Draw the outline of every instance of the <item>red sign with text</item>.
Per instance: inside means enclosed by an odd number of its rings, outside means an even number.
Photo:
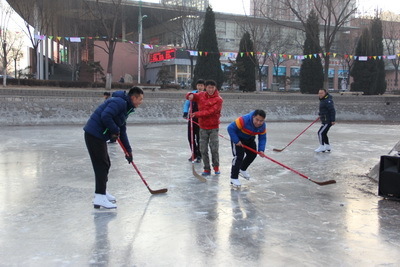
[[[153,53],[150,54],[150,62],[157,62],[166,60],[173,59],[177,56],[175,56],[176,52],[175,49],[169,49],[171,50],[166,50]]]

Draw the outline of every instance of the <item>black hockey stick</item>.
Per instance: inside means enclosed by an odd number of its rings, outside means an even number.
[[[309,128],[316,122],[319,120],[319,116],[317,119],[313,121],[310,125],[299,134],[290,142],[283,148],[282,149],[278,149],[274,148],[273,151],[278,152],[282,152],[284,149],[290,145],[299,137]]]
[[[146,181],[143,177],[141,173],[133,161],[131,163],[134,168],[140,177],[143,182],[146,186],[152,195],[153,194],[158,194],[165,193],[169,190],[167,188],[156,190],[152,190],[149,186]],[[119,138],[117,140],[119,144],[123,150],[126,156],[129,156],[129,154],[125,147],[124,146]]]
[[[191,100],[190,102],[190,109],[189,116],[191,119],[190,118],[190,124],[191,130],[190,135],[191,133],[191,141],[192,159],[192,172],[195,177],[200,181],[202,182],[206,182],[207,180],[206,178],[200,175],[195,171],[194,162],[194,142],[193,124],[193,118],[191,118],[191,117],[192,113],[192,107],[193,105]]]

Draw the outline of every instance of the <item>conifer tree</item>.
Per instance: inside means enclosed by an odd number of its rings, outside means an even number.
[[[355,54],[357,58],[354,63],[350,73],[353,78],[353,82],[351,85],[351,91],[361,91],[365,93],[363,94],[370,95],[383,94],[386,89],[384,63],[382,58],[378,59],[383,53],[382,25],[380,19],[376,18],[371,22],[370,28],[365,28],[362,33],[358,42]]]
[[[383,53],[383,35],[382,22],[380,18],[376,17],[371,23],[371,35],[373,43],[373,50],[371,55],[376,56],[374,63],[375,63],[375,75],[372,86],[371,91],[375,94],[383,94],[386,90],[387,85],[385,79],[385,65],[382,57]]]
[[[304,44],[303,53],[307,58],[304,59],[300,68],[300,89],[301,93],[306,93],[313,94],[318,93],[319,90],[323,88],[324,76],[323,72],[323,68],[320,56],[321,50],[319,43],[319,28],[318,17],[314,10],[311,10],[307,20],[306,27],[307,27],[306,34],[306,38]]]
[[[219,52],[216,34],[215,19],[215,15],[210,5],[206,10],[205,20],[199,38],[197,49],[199,52],[194,71],[194,77],[192,83],[192,87],[195,88],[195,84],[198,79],[215,80],[217,84],[218,89],[220,89],[223,82],[223,72],[221,67],[220,58],[220,52]]]
[[[371,75],[371,61],[365,60],[371,49],[371,38],[369,28],[364,28],[358,41],[357,46],[355,52],[356,59],[351,69],[350,74],[353,78],[353,82],[351,84],[351,91],[362,91],[366,94],[369,94],[369,87]]]
[[[254,46],[249,33],[245,32],[240,42],[239,48],[239,52],[236,59],[237,65],[237,75],[239,87],[239,90],[244,91],[242,92],[249,91],[256,91],[256,80],[255,82],[256,75],[256,71],[254,62],[256,62],[254,52]]]

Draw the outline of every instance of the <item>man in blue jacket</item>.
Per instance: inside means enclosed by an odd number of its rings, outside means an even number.
[[[139,107],[143,100],[143,90],[138,87],[132,87],[127,95],[125,91],[117,91],[112,94],[112,97],[103,102],[92,114],[84,127],[84,135],[85,141],[92,163],[95,175],[95,196],[93,202],[95,208],[103,207],[109,209],[116,208],[116,198],[107,192],[106,187],[107,187],[108,175],[111,164],[107,148],[107,140],[115,141],[119,138],[130,155],[126,157],[128,163],[132,163],[132,150],[126,132],[126,121],[130,113],[134,112],[135,108]]]
[[[249,181],[250,177],[247,169],[257,156],[257,154],[249,150],[247,150],[241,145],[245,145],[263,154],[265,149],[267,140],[266,135],[266,125],[265,121],[266,115],[265,111],[261,110],[256,110],[238,118],[227,127],[231,140],[232,153],[234,157],[232,162],[231,175],[231,184],[235,187],[240,187],[241,184],[238,178],[239,174]],[[258,149],[255,140],[255,136],[258,136]]]
[[[331,152],[331,147],[329,141],[328,134],[327,136],[329,130],[331,126],[335,124],[335,117],[336,113],[332,97],[325,89],[321,89],[318,93],[319,99],[320,100],[319,105],[319,114],[320,120],[322,124],[318,131],[318,135],[320,146],[314,152]]]

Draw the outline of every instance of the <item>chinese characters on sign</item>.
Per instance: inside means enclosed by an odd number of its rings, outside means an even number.
[[[158,52],[152,53],[150,55],[150,62],[156,62],[173,59],[175,58],[175,51],[176,53],[175,49],[169,49],[171,50],[166,50]]]

